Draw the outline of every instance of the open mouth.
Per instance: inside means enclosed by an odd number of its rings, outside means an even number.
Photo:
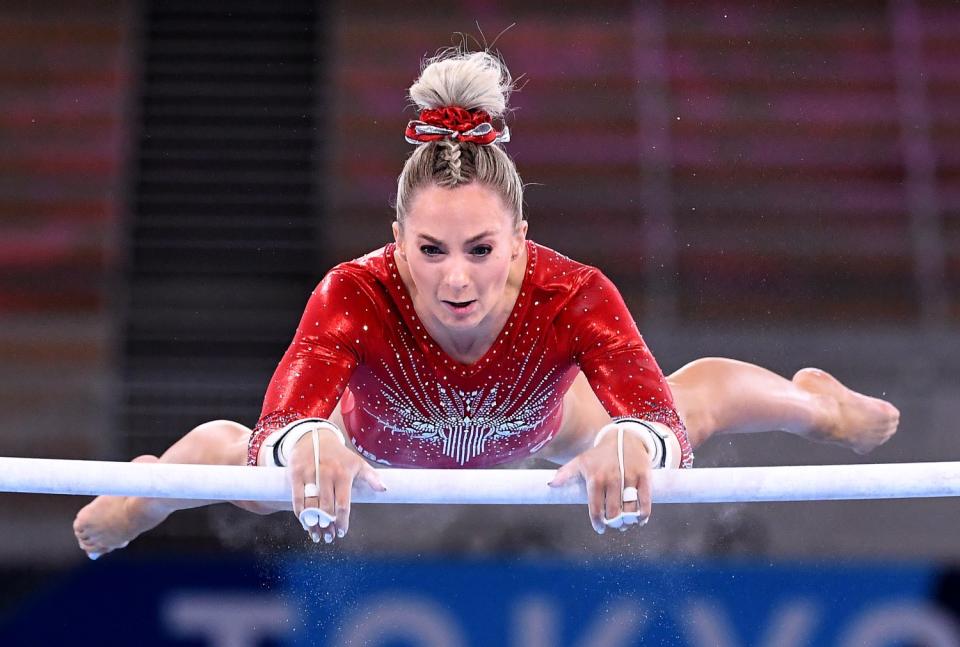
[[[451,310],[458,313],[462,313],[470,311],[476,302],[476,300],[472,300],[460,302],[450,301],[444,300],[443,303],[447,305]]]

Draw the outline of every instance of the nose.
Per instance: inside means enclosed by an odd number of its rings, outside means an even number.
[[[469,286],[470,281],[465,262],[451,258],[444,280],[445,286],[451,294],[451,296],[455,296],[466,290]]]

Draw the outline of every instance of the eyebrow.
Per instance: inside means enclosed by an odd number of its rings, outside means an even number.
[[[467,244],[475,242],[488,236],[494,235],[497,232],[490,231],[486,231],[471,238],[466,241]],[[443,242],[426,234],[420,233],[418,236],[427,240],[432,243],[442,246]]]

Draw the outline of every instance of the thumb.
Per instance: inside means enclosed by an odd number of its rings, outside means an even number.
[[[557,470],[553,477],[547,484],[551,487],[558,487],[567,484],[572,480],[580,476],[580,466],[578,458],[574,458]]]
[[[386,486],[382,482],[376,470],[368,465],[365,465],[361,470],[358,476],[374,490],[379,492],[383,492],[387,490]]]

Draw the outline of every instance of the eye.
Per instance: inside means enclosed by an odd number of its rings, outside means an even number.
[[[421,245],[420,249],[423,254],[427,256],[436,256],[441,254],[442,252],[438,246],[432,245]]]
[[[492,247],[489,245],[478,245],[471,250],[471,254],[475,256],[480,256],[480,257],[489,255],[492,251]]]

